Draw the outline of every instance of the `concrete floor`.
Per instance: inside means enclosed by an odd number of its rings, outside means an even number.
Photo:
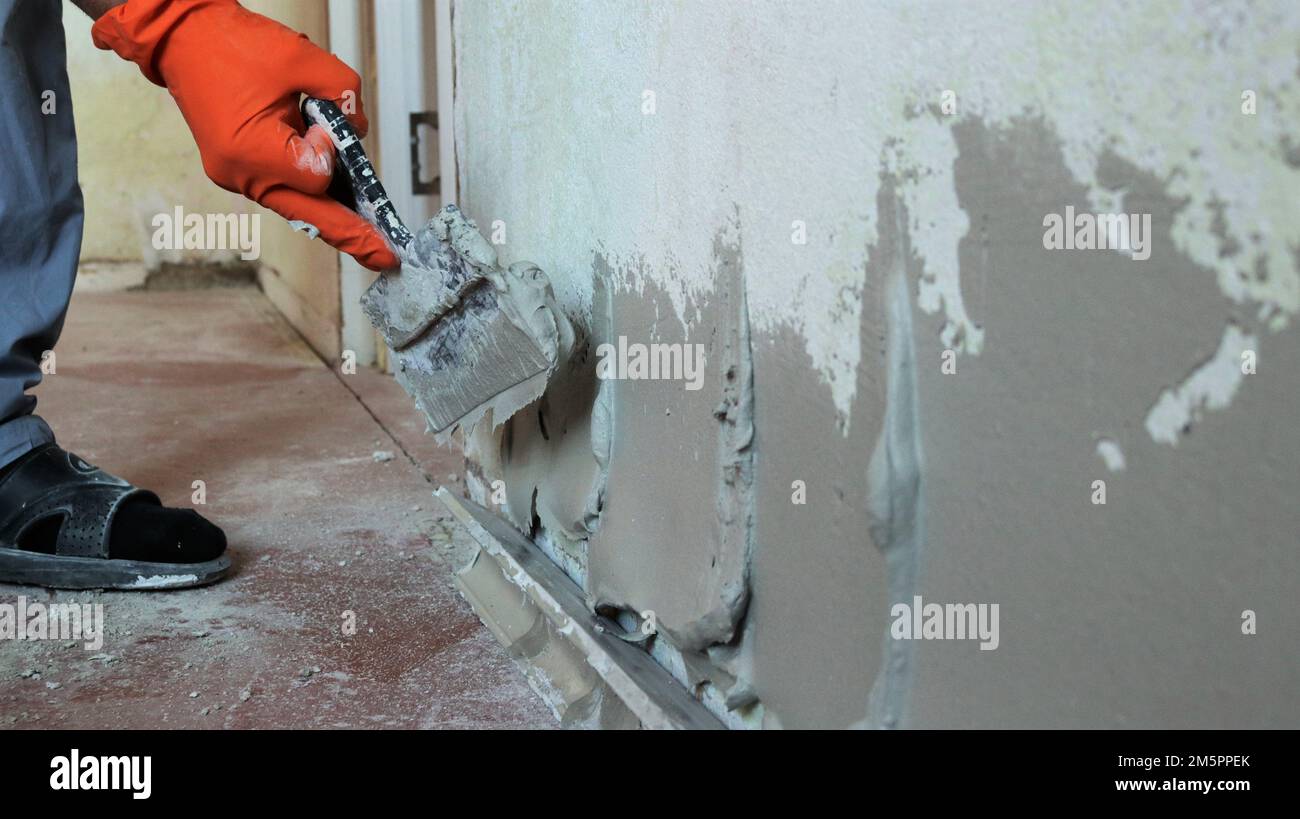
[[[54,592],[0,584],[0,601],[103,603],[107,630],[102,650],[51,641],[0,641],[0,727],[133,728],[407,727],[412,728],[554,728],[554,719],[501,648],[450,585],[449,574],[469,542],[430,493],[463,470],[461,454],[434,446],[409,400],[391,378],[372,371],[340,376],[320,362],[255,288],[177,292],[77,293],[57,355],[56,370],[36,391],[40,410],[67,449],[160,495],[166,505],[191,506],[192,481],[205,481],[207,504],[195,507],[227,530],[235,565],[234,576],[210,588],[166,593]],[[348,612],[355,612],[356,635],[341,633]],[[395,453],[387,463],[374,460],[376,450]]]

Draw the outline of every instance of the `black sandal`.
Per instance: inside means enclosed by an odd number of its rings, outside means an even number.
[[[33,453],[0,480],[0,582],[68,589],[117,589],[160,590],[186,588],[212,583],[226,575],[232,563],[227,555],[196,563],[166,563],[110,558],[110,531],[117,512],[128,502],[162,505],[158,497],[92,465],[54,444]],[[57,527],[52,553],[24,547],[37,527]]]

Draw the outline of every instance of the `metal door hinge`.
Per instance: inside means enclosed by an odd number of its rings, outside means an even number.
[[[409,119],[409,131],[411,178],[411,189],[413,195],[440,195],[440,178],[436,173],[430,181],[422,180],[421,173],[419,129],[421,125],[428,126],[436,136],[439,129],[437,111],[410,112]]]

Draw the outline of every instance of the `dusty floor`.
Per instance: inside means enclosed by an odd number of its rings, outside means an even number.
[[[194,480],[205,482],[206,505],[195,507],[226,529],[235,563],[234,576],[211,588],[167,593],[52,592],[0,584],[0,601],[103,603],[106,623],[104,645],[95,651],[64,641],[0,641],[0,727],[179,728],[358,727],[554,727],[552,716],[451,585],[448,576],[468,541],[430,493],[462,470],[460,454],[433,446],[408,399],[390,378],[372,371],[339,376],[320,362],[254,288],[181,292],[77,293],[57,355],[56,370],[37,391],[40,412],[54,427],[62,446],[157,493],[169,505],[191,505]],[[349,611],[355,614],[355,635],[342,633]]]

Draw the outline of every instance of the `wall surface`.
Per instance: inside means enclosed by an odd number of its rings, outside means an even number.
[[[206,178],[190,133],[169,92],[145,80],[137,67],[109,51],[98,50],[91,41],[91,19],[70,3],[63,4],[69,70],[78,135],[79,174],[86,208],[85,232],[82,255],[85,260],[130,261],[152,260],[160,254],[150,244],[152,217],[180,205],[188,212],[250,212],[238,195],[220,189]],[[167,261],[182,259],[179,253]]]
[[[544,268],[586,342],[561,386],[491,439],[473,441],[484,491],[500,476],[510,490],[506,513],[584,585],[592,605],[656,619],[656,656],[734,726],[1271,726],[1300,724],[1300,609],[1300,433],[1294,421],[1300,386],[1300,137],[1300,9],[1290,3],[820,2],[806,3],[456,3],[453,10],[460,203],[508,261],[527,258]],[[626,341],[704,344],[707,366],[700,391],[673,380],[595,380],[596,344]],[[924,602],[999,604],[999,644],[891,639],[892,605]],[[1046,249],[1044,218],[1065,211],[1149,214],[1146,260],[1139,251]],[[1257,634],[1241,633],[1246,609],[1257,617]]]
[[[90,36],[91,19],[70,4],[65,4],[64,19],[73,102],[78,131],[79,174],[85,200],[86,223],[82,254],[83,261],[141,262],[151,269],[163,262],[228,264],[239,260],[238,250],[161,250],[153,246],[154,216],[181,208],[185,214],[260,214],[261,279],[270,297],[320,354],[337,356],[340,318],[337,254],[328,246],[291,230],[281,217],[213,184],[205,175],[190,132],[168,92],[144,79],[136,66],[94,46]],[[329,47],[325,0],[246,0],[244,5],[307,34],[315,43]]]

